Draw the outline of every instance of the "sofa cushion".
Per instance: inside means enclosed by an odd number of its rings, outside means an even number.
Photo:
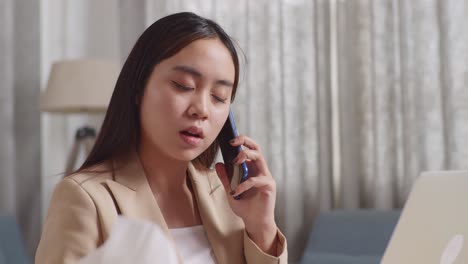
[[[23,241],[21,237],[19,229],[14,218],[9,216],[1,215],[0,213],[0,264],[6,263],[23,264],[29,263],[28,259],[26,256],[24,248]]]
[[[301,264],[379,264],[382,256],[360,256],[346,255],[338,254],[316,253],[306,253],[303,257]]]
[[[316,221],[309,239],[306,250],[313,253],[326,253],[359,256],[379,256],[383,254],[395,227],[400,215],[400,210],[378,211],[380,210],[337,210],[320,214]]]

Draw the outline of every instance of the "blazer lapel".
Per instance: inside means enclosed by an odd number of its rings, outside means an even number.
[[[142,166],[136,153],[132,153],[125,157],[114,161],[114,173],[115,181],[108,180],[107,183],[111,191],[112,192],[122,214],[128,217],[139,219],[144,219],[149,220],[160,225],[164,232],[168,234],[168,228],[161,211],[156,201],[148,183]]]
[[[173,244],[180,263],[183,263],[180,253],[175,245],[172,235],[170,233],[159,206],[151,190],[138,156],[136,152],[134,152],[125,157],[115,160],[113,165],[115,181],[111,180],[107,180],[106,182],[120,210],[121,214],[134,219],[142,219],[150,221],[158,225],[170,240]]]
[[[243,221],[233,213],[229,205],[223,186],[215,172],[208,170],[204,171],[196,169],[192,163],[189,163],[188,170],[188,174],[192,183],[201,218],[209,240],[218,263],[245,263],[242,245],[243,237]],[[147,180],[142,166],[136,151],[113,162],[114,174],[114,180],[107,180],[106,182],[119,208],[120,213],[130,218],[139,219],[146,219],[159,225],[163,231],[170,239],[174,243],[172,236],[169,231],[168,227]],[[180,254],[175,246],[180,263],[183,263]]]
[[[230,207],[222,184],[215,172],[207,170],[205,174],[196,169],[191,162],[188,168],[190,179],[192,182],[201,218],[214,253],[219,263],[244,263],[242,243],[243,239],[243,221],[233,213]]]

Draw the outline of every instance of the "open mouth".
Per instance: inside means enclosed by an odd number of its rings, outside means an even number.
[[[202,129],[198,127],[193,126],[179,132],[181,137],[184,142],[190,145],[197,145],[204,137],[204,135]]]
[[[202,138],[200,134],[188,132],[189,131],[181,131],[180,133],[187,136],[199,138]]]
[[[187,136],[199,138],[203,139],[204,137],[203,131],[200,127],[192,126],[188,128],[181,131],[179,132],[182,134]]]

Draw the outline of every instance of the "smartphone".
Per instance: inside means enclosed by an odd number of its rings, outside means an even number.
[[[218,138],[221,151],[225,166],[228,176],[230,184],[231,190],[233,190],[241,183],[248,179],[248,168],[245,162],[239,165],[233,164],[233,160],[238,156],[242,149],[241,146],[234,147],[228,142],[238,136],[232,112],[231,110],[227,119],[220,133]],[[241,197],[236,197],[234,198],[238,199]]]

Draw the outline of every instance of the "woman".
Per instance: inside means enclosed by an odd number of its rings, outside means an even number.
[[[217,137],[228,116],[230,105],[235,96],[239,77],[239,61],[233,42],[220,26],[214,22],[191,13],[179,13],[162,18],[149,27],[138,40],[123,67],[110,102],[101,131],[89,156],[80,169],[60,182],[54,192],[36,256],[36,263],[73,263],[97,248],[107,239],[117,215],[123,215],[130,218],[149,220],[159,225],[172,240],[177,248],[180,262],[189,262],[194,255],[204,263],[287,263],[286,240],[276,226],[274,215],[276,189],[274,180],[269,171],[259,147],[253,140],[245,136],[239,136],[230,144],[245,147],[236,159],[236,163],[248,162],[250,179],[230,191],[224,164],[217,163],[214,171],[210,169],[218,149]],[[176,237],[195,237],[202,247],[195,248],[185,240]],[[238,200],[232,198],[241,194],[242,198]],[[174,232],[183,235],[175,237]]]

